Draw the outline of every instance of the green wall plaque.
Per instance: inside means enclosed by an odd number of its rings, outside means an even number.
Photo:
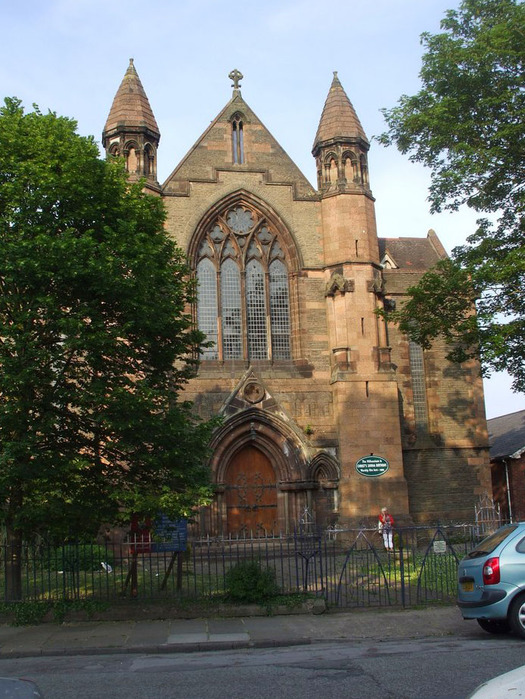
[[[389,468],[389,462],[381,456],[370,455],[359,459],[356,463],[356,468],[357,472],[366,477],[377,477],[383,475]]]

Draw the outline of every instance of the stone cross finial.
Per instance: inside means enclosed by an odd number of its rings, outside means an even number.
[[[239,81],[243,79],[243,75],[239,70],[235,69],[230,72],[230,73],[228,77],[233,81],[232,88],[233,86],[234,90],[238,90],[240,86],[239,85]]]

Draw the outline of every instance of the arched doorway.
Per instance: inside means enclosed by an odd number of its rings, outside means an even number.
[[[252,445],[246,445],[233,456],[228,465],[225,475],[225,496],[227,515],[227,531],[232,534],[251,536],[258,536],[271,533],[278,529],[277,497],[276,479],[275,472],[269,459],[264,453]]]
[[[315,456],[310,465],[310,477],[315,485],[312,495],[312,499],[311,503],[313,510],[317,526],[324,528],[332,526],[337,523],[339,514],[338,499],[339,471],[337,463],[331,456],[323,451]]]

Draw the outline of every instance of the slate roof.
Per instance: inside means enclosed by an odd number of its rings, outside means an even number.
[[[490,450],[490,456],[492,460],[508,458],[519,458],[525,450],[525,410],[516,412],[487,420],[488,427]]]
[[[343,88],[335,71],[333,79],[323,110],[314,142],[314,150],[322,143],[333,140],[361,139],[368,145],[368,140],[354,108]]]
[[[446,256],[446,252],[440,242],[433,230],[430,230],[426,238],[410,238],[406,237],[396,238],[380,238],[379,243],[380,259],[383,259],[386,254],[399,269],[426,270],[434,266],[438,261]]]

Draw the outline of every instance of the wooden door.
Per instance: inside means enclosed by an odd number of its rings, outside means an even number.
[[[234,456],[227,469],[226,476],[226,497],[228,532],[245,536],[262,536],[277,530],[277,494],[275,473],[270,461],[263,453],[254,447],[248,445]]]

